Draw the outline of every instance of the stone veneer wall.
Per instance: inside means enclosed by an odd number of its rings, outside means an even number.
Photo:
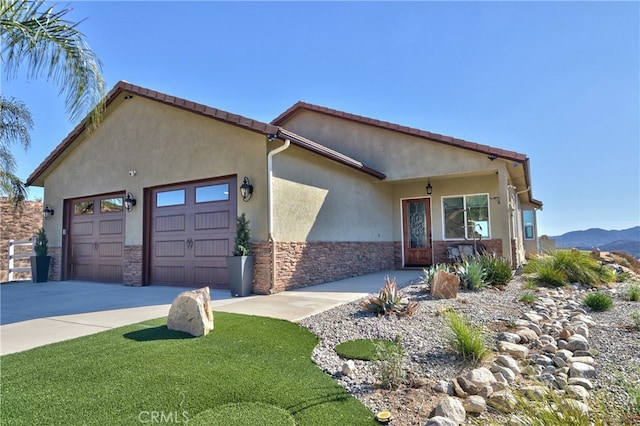
[[[62,266],[61,262],[62,256],[62,247],[48,247],[48,255],[51,256],[51,260],[48,277],[49,281],[60,281],[62,276]]]
[[[447,247],[458,244],[472,244],[472,242],[464,241],[433,241],[433,246],[434,262],[435,264],[448,262],[447,253]],[[498,239],[489,239],[485,240],[481,240],[480,244],[484,245],[490,253],[492,253],[498,256],[502,256],[502,240]]]
[[[36,201],[25,201],[21,209],[16,210],[11,202],[3,196],[0,200],[0,238],[1,242],[0,257],[0,282],[5,282],[8,278],[8,256],[9,240],[26,240],[31,238],[42,226],[43,218],[42,211],[43,207],[42,202]],[[31,272],[14,274],[14,279],[21,280],[31,280]],[[15,267],[29,267],[30,263],[29,259],[20,259],[15,262]],[[16,251],[20,253],[28,252],[32,249],[21,246]]]
[[[276,292],[314,285],[385,270],[394,269],[395,247],[394,242],[276,242],[277,258],[276,262],[277,272]],[[253,292],[259,294],[268,294],[270,285],[271,263],[270,245],[266,242],[252,245],[255,258]]]
[[[143,282],[143,248],[140,244],[136,246],[125,246],[123,256],[123,282],[125,285],[136,286],[141,286]]]

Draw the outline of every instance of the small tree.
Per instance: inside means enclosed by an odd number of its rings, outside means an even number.
[[[250,254],[250,233],[249,220],[246,219],[245,212],[236,218],[236,233],[233,256],[246,256]]]
[[[33,246],[34,251],[37,256],[48,256],[48,239],[45,232],[44,228],[40,228],[35,235]]]

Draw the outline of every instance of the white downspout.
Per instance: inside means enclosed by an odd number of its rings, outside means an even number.
[[[290,145],[290,140],[286,138],[283,145],[269,152],[267,158],[267,169],[268,167],[267,184],[268,210],[268,240],[271,246],[272,257],[271,262],[272,268],[271,281],[269,290],[269,294],[273,294],[275,289],[277,276],[276,271],[276,242],[273,236],[273,231],[274,227],[273,220],[273,198],[272,189],[273,167],[273,157],[277,154],[287,149]]]

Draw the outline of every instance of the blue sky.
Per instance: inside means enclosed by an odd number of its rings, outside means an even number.
[[[640,3],[634,2],[133,2],[70,2],[72,20],[87,19],[78,26],[102,62],[108,90],[122,80],[267,122],[299,100],[527,154],[530,158],[534,197],[544,202],[544,210],[539,213],[539,234],[555,235],[586,228],[622,229],[640,224]],[[43,80],[27,81],[25,73],[10,81],[2,74],[2,94],[18,97],[29,105],[36,121],[29,152],[15,148],[19,176],[25,179],[77,124],[70,121],[57,87]],[[31,188],[30,198],[42,197],[41,188]]]

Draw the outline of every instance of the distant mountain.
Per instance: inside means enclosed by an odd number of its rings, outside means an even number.
[[[594,228],[586,230],[569,232],[559,236],[550,237],[556,240],[556,248],[575,248],[583,250],[590,250],[597,247],[602,251],[623,251],[636,257],[640,258],[640,225],[626,230],[605,230],[598,228]]]

